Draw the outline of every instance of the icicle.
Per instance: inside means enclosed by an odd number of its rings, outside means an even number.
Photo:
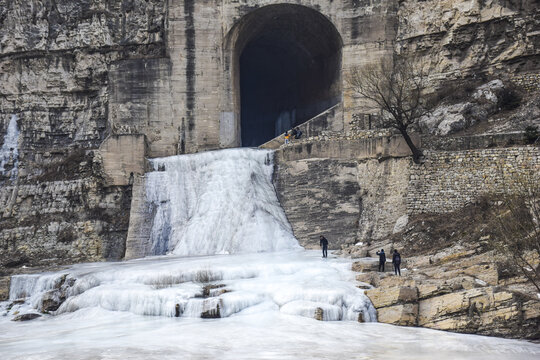
[[[12,166],[10,179],[15,179],[18,174],[18,145],[19,131],[17,125],[17,116],[12,114],[6,134],[4,138],[4,142],[0,150],[0,175],[6,175],[6,165],[10,165]]]

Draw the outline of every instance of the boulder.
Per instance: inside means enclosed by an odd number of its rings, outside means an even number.
[[[442,105],[438,107],[430,113],[420,118],[419,125],[423,132],[425,132],[437,135],[445,135],[462,130],[468,125],[468,123],[464,115],[473,105],[467,101],[466,103],[462,103],[450,105]]]
[[[315,309],[314,318],[317,320],[322,321],[324,317],[324,310],[322,308],[318,307]]]
[[[450,113],[445,115],[444,119],[440,122],[435,131],[435,134],[440,135],[446,135],[460,131],[467,127],[467,121],[462,113]]]
[[[498,99],[496,93],[505,87],[502,81],[497,79],[478,87],[472,96],[476,100],[481,100],[496,104],[498,103]]]
[[[362,258],[352,264],[352,271],[359,272],[379,272],[378,270],[379,262],[378,258]],[[385,267],[385,273],[389,273],[389,272],[393,273],[393,266],[390,260],[387,260]],[[401,266],[404,267],[404,261]]]
[[[27,321],[35,319],[39,317],[41,317],[41,315],[37,313],[26,313],[28,314],[23,314],[15,316],[12,320],[13,321]]]
[[[408,223],[409,219],[408,215],[403,215],[396,220],[393,230],[393,234],[399,233],[400,232],[404,230]]]
[[[376,287],[379,286],[380,280],[380,276],[378,273],[374,272],[366,272],[368,273],[363,273],[359,274],[356,276],[356,280]]]
[[[390,288],[384,287],[367,290],[365,293],[370,299],[374,307],[377,309],[400,303],[404,303],[415,302],[418,300],[418,291],[416,287],[391,287]]]
[[[42,297],[41,308],[41,312],[46,313],[54,311],[56,311],[65,300],[65,296],[60,295],[58,290],[53,290],[48,292]]]
[[[379,309],[377,313],[378,315],[378,321],[384,323],[405,326],[416,326],[417,324],[418,308],[419,310],[418,304],[402,304],[400,305],[396,305]]]

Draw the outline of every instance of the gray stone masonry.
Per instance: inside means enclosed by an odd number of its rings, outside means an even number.
[[[407,209],[410,214],[421,213],[442,213],[456,210],[475,200],[481,195],[490,193],[511,192],[516,184],[513,180],[523,174],[531,174],[537,178],[540,177],[540,147],[526,147],[499,148],[459,151],[426,151],[426,162],[421,166],[412,166],[410,170],[410,177],[407,194]]]

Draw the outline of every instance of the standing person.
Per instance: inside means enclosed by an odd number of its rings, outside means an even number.
[[[397,275],[401,276],[400,270],[401,258],[401,257],[397,249],[394,249],[393,257],[392,262],[394,267],[395,275]]]
[[[285,143],[286,145],[289,144],[290,134],[289,136],[289,132],[288,130],[285,134]]]
[[[376,252],[377,255],[379,255],[379,272],[384,272],[385,270],[386,255],[385,254],[384,249],[380,249],[382,250],[380,252]]]
[[[322,248],[323,258],[327,258],[328,241],[325,237],[321,235],[320,238],[320,246],[322,246]]]

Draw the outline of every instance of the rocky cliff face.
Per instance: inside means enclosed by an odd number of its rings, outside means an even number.
[[[396,52],[404,54],[416,54],[421,56],[430,68],[433,79],[445,80],[467,76],[479,76],[487,74],[534,70],[538,69],[540,49],[540,13],[538,0],[487,0],[483,1],[469,0],[435,0],[425,1],[407,0],[400,2],[398,17],[399,24],[396,39]]]
[[[356,279],[371,287],[366,293],[377,309],[379,322],[408,326],[419,326],[442,330],[495,336],[540,339],[540,304],[534,286],[504,258],[490,250],[489,240],[493,234],[493,220],[486,216],[483,204],[468,206],[457,211],[440,215],[425,215],[413,216],[409,224],[400,231],[383,241],[376,241],[369,245],[350,247],[347,251],[353,253],[358,252],[375,256],[375,251],[384,248],[388,253],[392,249],[399,249],[404,260],[402,267],[402,276],[395,276],[392,268],[391,259],[386,263],[386,272],[377,272],[378,259],[363,259],[354,264],[354,270],[363,272]],[[534,262],[538,267],[538,258]]]
[[[100,160],[95,151],[110,132],[108,128],[109,70],[117,61],[162,56],[165,52],[165,25],[166,3],[158,0],[80,1],[55,0],[37,1],[1,0],[0,5],[0,139],[2,142],[12,115],[16,115],[20,134],[17,141],[19,174],[17,178],[0,177],[0,267],[7,273],[12,266],[37,265],[122,258],[129,213],[130,187],[105,187],[102,177]]]

